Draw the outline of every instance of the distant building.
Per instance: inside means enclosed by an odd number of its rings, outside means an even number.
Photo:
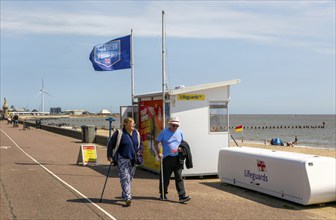
[[[59,107],[51,107],[50,110],[50,114],[61,114],[62,112],[61,108]]]
[[[106,109],[102,109],[99,113],[100,114],[105,115],[109,115],[112,113]]]
[[[86,111],[84,110],[65,110],[64,113],[68,115],[81,115]]]

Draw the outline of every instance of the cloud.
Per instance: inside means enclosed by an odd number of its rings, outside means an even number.
[[[84,1],[80,5],[76,3],[76,9],[70,10],[65,10],[66,6],[59,5],[55,9],[55,3],[49,7],[47,3],[42,4],[43,8],[36,6],[30,8],[28,3],[21,7],[17,7],[8,3],[1,8],[1,33],[14,35],[35,34],[52,34],[98,36],[118,36],[122,33],[128,34],[132,28],[136,36],[148,37],[161,35],[161,9],[166,11],[165,21],[168,37],[185,38],[231,39],[236,39],[266,43],[279,43],[294,45],[299,42],[298,46],[309,45],[320,46],[314,51],[331,51],[336,48],[334,43],[335,35],[335,13],[335,1],[273,2],[256,1],[250,2],[202,2],[198,1],[182,2],[177,1],[169,2],[146,2],[142,4],[131,2],[126,3],[99,1],[94,6]],[[120,10],[109,10],[120,4]]]

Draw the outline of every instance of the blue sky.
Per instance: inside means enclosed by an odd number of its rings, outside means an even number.
[[[95,112],[105,109],[119,113],[119,105],[131,105],[131,80],[130,69],[104,72],[95,72],[88,58],[93,46],[129,34],[133,28],[135,95],[161,90],[161,38],[162,10],[165,10],[166,50],[166,69],[168,85],[172,88],[178,85],[187,86],[236,79],[240,79],[241,83],[231,87],[230,114],[335,114],[335,1],[79,1],[1,1],[1,106],[5,96],[9,104],[19,108],[40,109],[41,103],[40,92],[42,77],[46,91],[53,96],[45,96],[45,111],[52,107],[60,107],[64,110],[73,109],[82,109]]]

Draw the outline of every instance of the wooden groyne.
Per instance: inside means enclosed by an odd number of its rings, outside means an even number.
[[[254,130],[259,129],[259,130],[262,129],[324,129],[325,127],[325,123],[324,121],[322,125],[281,125],[263,126],[243,126],[243,129],[249,130],[254,129]],[[232,127],[228,127],[231,129],[235,129],[235,127],[233,125]]]

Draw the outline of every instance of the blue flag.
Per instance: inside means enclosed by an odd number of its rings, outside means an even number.
[[[115,39],[114,39],[106,43],[97,45],[93,48],[90,54],[90,59],[92,63],[95,70],[98,71],[111,71],[115,70],[131,68],[131,35]]]

